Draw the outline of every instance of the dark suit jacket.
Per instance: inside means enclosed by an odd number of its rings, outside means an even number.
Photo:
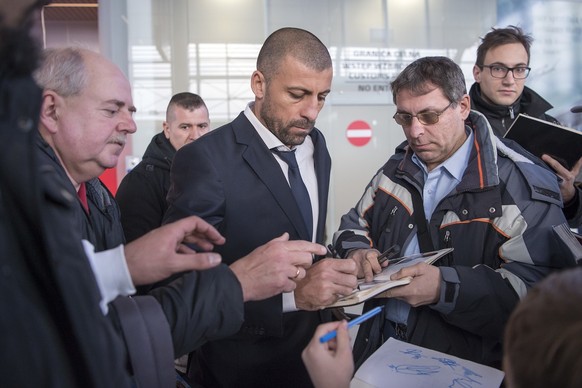
[[[299,209],[278,163],[246,117],[242,112],[234,121],[213,131],[178,151],[172,167],[170,191],[168,195],[169,207],[165,217],[165,223],[194,214],[213,224],[226,238],[226,244],[215,249],[228,265],[286,231],[292,239],[310,240]],[[245,321],[239,333],[229,339],[208,343],[196,355],[199,370],[196,380],[206,386],[228,385],[247,386],[309,386],[310,382],[300,358],[301,351],[313,334],[316,325],[326,318],[318,312],[306,312],[282,313],[282,296],[278,295],[267,300],[245,303]],[[329,185],[331,161],[323,135],[315,128],[310,135],[313,139],[315,169],[318,181],[319,213],[316,235],[318,242],[323,242]]]

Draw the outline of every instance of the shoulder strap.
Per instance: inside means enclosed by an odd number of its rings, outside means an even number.
[[[421,252],[427,252],[434,251],[434,245],[431,239],[425,214],[423,201],[421,196],[418,192],[410,183],[403,181],[402,184],[406,186],[411,195],[414,209],[413,214],[414,219],[417,226],[417,235]]]
[[[175,373],[173,361],[174,357],[172,340],[168,323],[160,305],[154,297],[148,296],[125,297],[121,296],[115,299],[112,303],[117,312],[135,378],[139,388],[161,388],[170,387],[175,384]]]

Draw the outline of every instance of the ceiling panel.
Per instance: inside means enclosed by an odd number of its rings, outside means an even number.
[[[98,15],[97,0],[59,0],[57,1],[53,1],[49,6],[45,7],[44,12],[46,21],[97,21]]]

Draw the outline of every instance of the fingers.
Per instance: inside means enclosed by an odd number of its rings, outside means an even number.
[[[306,277],[307,272],[305,268],[295,266],[294,269],[295,269],[295,273],[291,276],[289,276],[290,279],[296,281],[298,281]]]
[[[389,278],[392,280],[396,280],[401,279],[407,277],[413,277],[420,276],[422,273],[422,267],[426,266],[428,264],[423,263],[419,263],[408,267],[405,267],[401,269],[395,273]]]
[[[390,278],[394,280],[408,277],[412,277],[411,282],[407,285],[396,287],[390,290],[388,297],[392,297],[402,299],[414,307],[434,303],[438,300],[440,293],[441,274],[439,268],[425,263],[420,263],[415,265],[401,269]]]
[[[562,176],[563,174],[568,172],[569,171],[558,162],[558,161],[546,154],[545,154],[541,157],[558,175]]]
[[[221,245],[225,243],[225,238],[211,225],[202,219],[196,216],[190,216],[166,225],[165,227],[172,227],[176,228],[178,233],[183,237],[183,241],[189,243],[193,243],[206,250],[211,250],[214,245]]]
[[[336,351],[339,353],[344,353],[349,352],[350,354],[352,350],[348,328],[348,324],[345,320],[340,322],[340,323],[336,329],[337,331]]]
[[[308,241],[298,240],[289,241],[289,236],[287,232],[282,235],[269,241],[266,245],[269,249],[273,249],[274,251],[283,250],[279,252],[285,256],[285,260],[291,265],[305,268],[309,268],[312,264],[315,255],[322,255],[326,253],[326,248],[319,244],[313,243]]]
[[[562,195],[563,202],[566,203],[570,202],[574,197],[576,193],[576,189],[574,186],[576,178],[579,173],[582,166],[582,159],[581,157],[573,167],[572,170],[568,170],[564,167],[558,162],[554,159],[547,155],[542,155],[542,159],[549,165],[562,180],[560,183],[560,191]]]
[[[380,253],[374,249],[369,249],[371,250],[366,250],[363,262],[362,263],[362,268],[364,273],[364,277],[366,281],[371,281],[374,275],[381,272],[382,268],[377,259]]]
[[[579,175],[581,170],[582,170],[582,157],[581,157],[570,171],[575,177]]]
[[[325,255],[327,251],[323,245],[318,244],[307,241],[299,240],[295,240],[284,243],[286,244],[286,249],[291,253],[295,254],[295,260],[293,264],[307,268],[311,266],[314,260],[314,256],[318,256]],[[304,254],[297,254],[302,253]]]
[[[216,253],[205,252],[201,253],[191,253],[177,254],[176,256],[175,264],[174,273],[179,272],[198,270],[199,271],[209,269],[215,267],[221,263],[221,256]]]
[[[337,329],[341,324],[346,322],[347,321],[334,321],[332,322],[325,323],[318,325],[318,326],[315,331],[312,341],[314,341],[315,340],[318,344],[319,342],[319,338],[324,335],[332,331]],[[346,329],[347,327],[347,323],[346,324]]]
[[[380,253],[374,249],[359,249],[352,251],[348,257],[356,262],[358,269],[357,276],[365,278],[366,281],[371,281],[374,274],[381,271],[381,266],[377,263],[377,258]]]

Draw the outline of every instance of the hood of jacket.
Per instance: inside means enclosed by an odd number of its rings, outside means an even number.
[[[163,132],[161,132],[154,135],[144,154],[142,160],[146,163],[165,170],[170,171],[172,161],[175,155],[176,151],[170,142],[165,136]]]
[[[469,92],[473,109],[477,110],[485,114],[485,115],[499,118],[507,116],[510,114],[510,110],[511,108],[516,116],[519,113],[524,113],[534,117],[538,117],[554,107],[551,104],[534,91],[526,86],[525,86],[521,96],[513,104],[508,106],[493,104],[487,101],[483,97],[479,83],[474,83]]]

